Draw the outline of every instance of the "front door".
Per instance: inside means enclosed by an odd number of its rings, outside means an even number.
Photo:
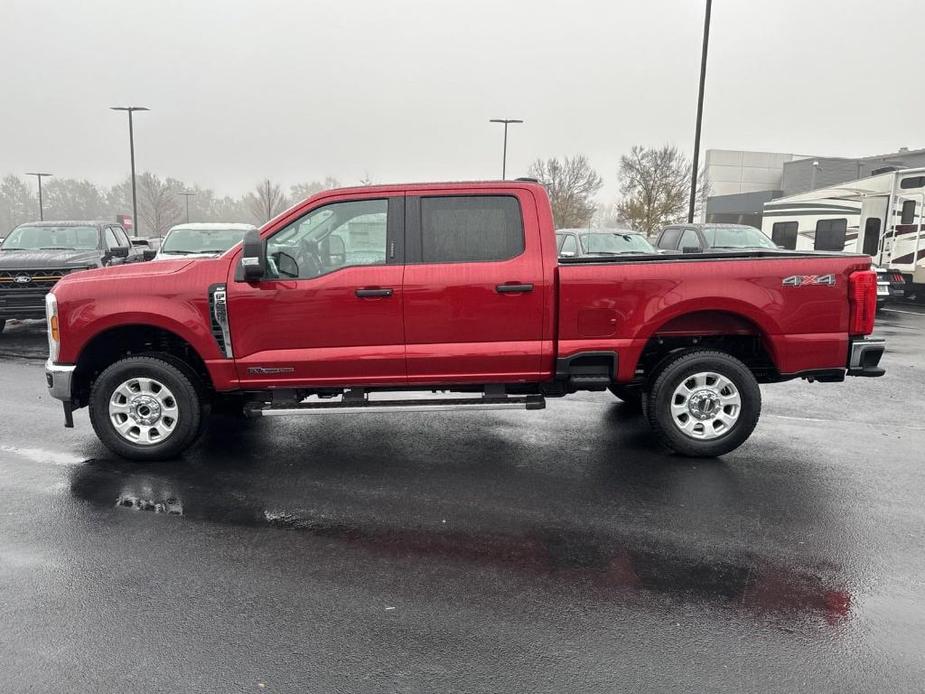
[[[541,372],[544,305],[549,289],[545,286],[537,218],[530,195],[520,190],[516,194],[458,195],[422,194],[406,198],[407,261],[404,282],[406,348],[409,383],[513,382],[535,380]]]
[[[269,384],[298,386],[403,384],[405,380],[402,273],[403,196],[398,195],[371,199],[353,195],[322,204],[267,238],[268,273],[264,280],[257,282],[228,281],[229,318],[238,377],[243,385],[258,387]],[[231,267],[233,276],[239,261]]]

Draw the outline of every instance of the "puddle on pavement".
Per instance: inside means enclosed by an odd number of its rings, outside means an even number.
[[[26,459],[32,462],[42,463],[56,465],[75,465],[81,463],[84,459],[72,454],[50,451],[37,448],[24,448],[7,445],[0,445],[0,453],[8,453],[18,457]]]
[[[220,479],[208,484],[185,479],[179,467],[175,477],[134,472],[90,461],[71,473],[71,494],[100,506],[135,512],[141,511],[246,527],[264,527],[306,533],[401,561],[416,557],[435,558],[497,568],[575,584],[606,598],[621,598],[637,593],[658,594],[682,601],[716,603],[758,614],[776,614],[787,620],[819,618],[835,625],[851,613],[852,598],[833,566],[818,570],[788,567],[748,552],[712,557],[697,554],[695,549],[641,541],[628,537],[537,525],[526,529],[488,531],[451,529],[443,526],[394,527],[297,508],[280,507],[241,490],[238,485],[223,487]]]

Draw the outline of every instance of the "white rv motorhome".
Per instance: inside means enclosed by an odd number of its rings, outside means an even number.
[[[925,295],[925,232],[922,215],[925,204],[925,168],[893,171],[805,193],[772,200],[764,205],[762,230],[779,245],[790,249],[862,252],[872,257],[874,264],[901,273],[911,291],[915,290],[920,297]]]

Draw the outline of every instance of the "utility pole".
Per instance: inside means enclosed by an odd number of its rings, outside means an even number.
[[[44,221],[43,206],[43,200],[42,177],[50,177],[54,175],[50,173],[29,172],[25,175],[36,176],[38,183],[38,196],[40,217],[40,221]]]
[[[688,221],[693,224],[696,204],[700,145],[706,71],[711,13],[712,0],[706,0],[701,63],[694,146],[692,169],[692,176]]]
[[[133,113],[136,111],[149,111],[150,109],[146,107],[136,106],[119,106],[110,108],[111,110],[120,111],[126,111],[128,115],[129,134],[130,144],[131,178],[133,217],[132,224],[133,236],[138,236],[139,224],[137,209],[136,180],[133,129]]]
[[[508,124],[520,124],[524,122],[523,120],[515,119],[490,119],[490,123],[502,123],[504,126],[503,153],[502,164],[502,180],[506,180],[506,154],[507,150],[508,128]]]
[[[190,223],[189,205],[189,201],[190,197],[198,195],[195,191],[182,191],[177,195],[181,195],[185,197],[186,213],[186,223]]]

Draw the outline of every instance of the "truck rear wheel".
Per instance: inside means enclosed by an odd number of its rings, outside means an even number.
[[[708,350],[697,350],[683,353],[666,363],[658,373],[647,396],[646,409],[647,419],[662,443],[675,452],[691,457],[713,457],[726,454],[740,446],[752,433],[760,416],[761,394],[757,381],[749,369],[739,360],[723,352]]]
[[[111,451],[125,458],[143,461],[163,460],[175,457],[191,445],[199,435],[204,414],[198,388],[191,380],[192,376],[171,363],[151,356],[141,356],[123,359],[111,365],[100,374],[92,388],[89,404],[89,415],[96,434]]]

